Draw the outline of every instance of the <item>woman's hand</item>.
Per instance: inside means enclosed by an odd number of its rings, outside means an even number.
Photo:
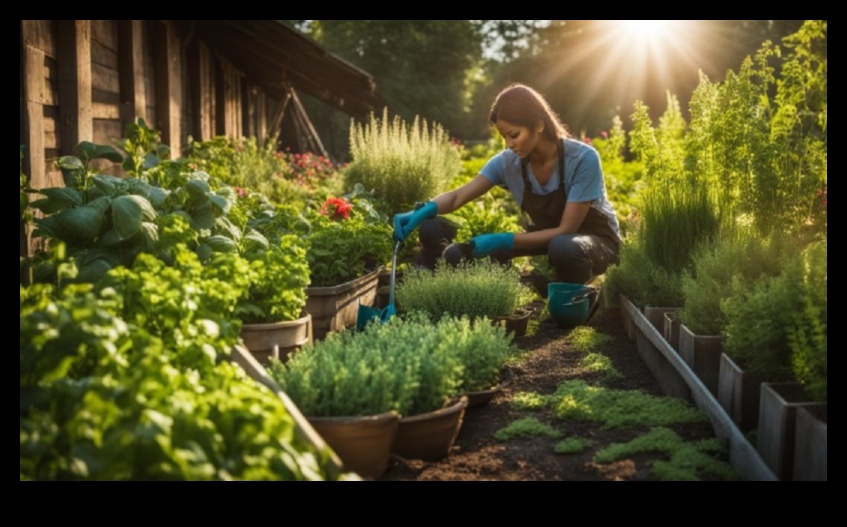
[[[477,258],[486,256],[499,251],[506,250],[511,250],[514,246],[514,242],[515,234],[506,232],[508,233],[481,234],[475,237],[470,241],[473,256]]]
[[[393,219],[394,230],[393,237],[395,241],[400,242],[404,241],[413,230],[426,220],[435,217],[438,213],[438,205],[433,201],[429,201],[421,207],[409,212],[396,214]]]

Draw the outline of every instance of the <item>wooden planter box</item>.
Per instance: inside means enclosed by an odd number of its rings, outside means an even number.
[[[730,462],[745,480],[758,481],[775,481],[777,478],[758,452],[739,429],[728,414],[721,406],[713,394],[694,371],[670,345],[665,339],[663,335],[632,302],[621,296],[620,305],[623,314],[624,310],[632,321],[634,331],[640,334],[642,339],[649,341],[657,352],[663,356],[668,369],[659,371],[663,378],[658,380],[665,391],[664,384],[670,382],[665,378],[675,375],[685,384],[690,393],[690,397],[699,409],[704,411],[712,423],[716,436],[720,441],[728,443]]]
[[[657,346],[647,337],[643,331],[638,330],[637,325],[633,324],[636,335],[637,350],[653,376],[659,384],[663,392],[667,395],[691,401],[690,389],[675,369],[659,350]],[[671,312],[676,312],[679,308],[646,306],[643,311],[644,318],[659,332],[663,332],[664,314]]]
[[[723,352],[724,337],[720,336],[711,336],[698,335],[689,330],[685,324],[680,324],[679,353],[686,363],[700,378],[712,394],[716,396],[718,391],[718,383],[720,368],[720,359]]]
[[[827,481],[827,404],[822,402],[817,404],[798,408],[796,418],[795,448],[793,478],[796,481]]]
[[[312,315],[314,339],[321,340],[331,331],[337,332],[355,326],[358,314],[359,303],[373,308],[375,300],[381,268],[377,268],[361,277],[339,285],[324,287],[310,287],[306,289],[307,299],[304,311]]]
[[[681,324],[678,311],[669,311],[664,314],[663,321],[663,335],[673,349],[679,352],[679,337]]]
[[[820,407],[827,404],[810,402],[807,398],[802,384],[794,382],[772,383],[764,382],[761,386],[761,396],[757,435],[757,447],[764,460],[780,480],[794,480],[794,465],[796,450],[796,441],[798,434],[807,439],[814,433],[805,429],[797,431],[797,414],[799,409],[804,408],[813,412],[821,412]],[[801,454],[801,459],[805,460],[813,455],[808,451]],[[807,477],[808,467],[799,468],[799,473]],[[804,425],[811,423],[815,419],[804,419]],[[823,456],[825,460],[825,430],[824,432]],[[815,447],[803,447],[809,451]],[[822,453],[818,447],[818,454]]]
[[[283,362],[287,360],[289,355],[304,345],[313,342],[313,328],[311,315],[307,313],[299,319],[292,321],[269,323],[243,324],[241,334],[244,345],[255,358],[264,366],[268,366],[272,356]]]
[[[720,360],[718,388],[718,399],[721,405],[729,414],[742,431],[746,432],[757,429],[758,423],[762,377],[758,373],[742,370],[726,353],[722,353]]]

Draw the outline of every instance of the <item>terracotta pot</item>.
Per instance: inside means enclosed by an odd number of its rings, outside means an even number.
[[[513,333],[514,337],[520,337],[525,336],[528,328],[529,320],[533,312],[528,309],[519,309],[516,313],[506,316],[492,317],[492,324],[505,324],[506,333]]]
[[[331,331],[337,332],[355,326],[357,320],[359,303],[372,307],[375,301],[380,271],[380,267],[358,278],[339,285],[323,287],[310,287],[306,288],[307,300],[304,311],[312,315],[314,339],[321,340]]]
[[[312,316],[308,313],[297,320],[271,323],[242,324],[241,335],[244,345],[255,358],[264,366],[269,365],[271,357],[275,357],[284,363],[290,354],[297,350],[305,344],[313,342]]]
[[[308,422],[341,459],[345,470],[352,471],[365,478],[375,479],[381,477],[387,468],[391,452],[396,436],[400,419],[399,415],[394,411],[371,416],[335,417],[307,417]]]
[[[496,387],[486,390],[465,393],[468,399],[468,408],[479,406],[488,403],[496,394],[500,392],[514,380],[514,372],[508,368],[501,369],[500,382]]]
[[[456,400],[452,401],[445,407],[435,411],[401,418],[392,450],[393,454],[406,459],[418,459],[426,461],[437,461],[446,458],[460,430],[465,411],[468,404],[468,396],[463,396]]]

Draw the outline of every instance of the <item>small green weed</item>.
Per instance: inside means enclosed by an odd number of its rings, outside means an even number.
[[[554,395],[544,398],[545,405],[551,408],[559,419],[569,419],[602,422],[605,428],[623,428],[629,426],[662,426],[679,423],[703,422],[708,418],[700,409],[677,398],[651,395],[637,390],[615,390],[599,387],[590,386],[582,380],[562,382]]]
[[[591,443],[589,440],[579,437],[570,437],[561,441],[555,445],[554,450],[555,454],[574,454],[579,453],[586,449]]]
[[[708,474],[726,480],[738,480],[740,475],[729,464],[713,457],[713,453],[721,453],[725,451],[715,439],[710,439],[688,443],[673,431],[665,427],[657,427],[627,443],[617,443],[597,452],[594,459],[598,463],[609,463],[641,452],[663,452],[669,455],[669,460],[654,462],[651,468],[653,475],[663,481],[699,481],[701,475]]]
[[[602,373],[604,380],[622,379],[623,375],[613,366],[609,357],[601,354],[592,352],[587,355],[582,362],[582,366],[588,371]]]
[[[614,339],[609,335],[597,332],[594,328],[586,326],[580,326],[573,329],[568,336],[568,340],[571,346],[575,351],[582,352],[590,352],[599,350],[610,343]]]
[[[534,392],[521,392],[514,395],[511,401],[512,407],[519,410],[542,410],[547,404],[547,397]]]
[[[500,441],[506,441],[518,437],[546,437],[554,439],[561,437],[562,433],[555,428],[532,417],[527,417],[513,422],[494,433],[494,438]]]

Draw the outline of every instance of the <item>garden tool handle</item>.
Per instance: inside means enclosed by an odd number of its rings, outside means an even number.
[[[395,297],[395,286],[396,270],[397,256],[402,241],[396,241],[394,250],[392,258],[391,279],[390,290],[389,305],[394,307]]]

